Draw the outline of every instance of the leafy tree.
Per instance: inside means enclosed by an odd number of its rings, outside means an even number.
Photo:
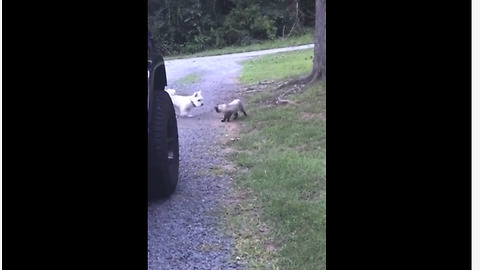
[[[225,34],[225,38],[229,44],[239,44],[246,45],[250,43],[254,40],[258,40],[273,39],[276,35],[276,28],[274,25],[274,21],[267,16],[261,13],[261,9],[259,4],[255,4],[244,7],[243,4],[239,4],[237,7],[233,8],[231,12],[226,17],[222,29]]]
[[[248,44],[262,40],[273,39],[277,37],[288,37],[304,30],[304,27],[313,27],[313,17],[311,13],[314,4],[314,0],[185,0],[148,0],[148,26],[158,47],[166,55],[182,53],[191,53],[213,48],[219,48],[235,44]]]

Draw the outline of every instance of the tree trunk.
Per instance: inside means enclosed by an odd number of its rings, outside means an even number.
[[[309,84],[317,80],[326,79],[326,0],[316,0],[315,30],[314,41],[314,59],[313,68],[311,74],[307,77],[309,80]]]
[[[315,82],[318,80],[326,80],[326,0],[316,0],[315,7],[315,21],[314,46],[313,67],[311,72],[308,76],[295,79],[289,81],[289,82],[281,84],[277,89],[281,89],[288,86],[299,84],[307,85]]]

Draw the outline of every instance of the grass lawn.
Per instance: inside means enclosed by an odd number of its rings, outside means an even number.
[[[308,74],[311,70],[313,65],[313,49],[306,49],[302,50],[273,54],[264,56],[264,57],[247,60],[243,62],[243,71],[239,78],[241,82],[246,84],[253,83],[267,79],[279,80],[277,79],[286,79],[299,76],[304,74]]]
[[[236,187],[245,194],[244,205],[254,207],[254,211],[236,211],[233,219],[240,234],[251,236],[237,241],[237,254],[247,260],[251,269],[304,269],[313,270],[326,269],[326,87],[323,81],[305,88],[299,93],[287,97],[297,105],[291,104],[282,106],[254,104],[254,102],[280,95],[285,89],[278,92],[273,89],[246,95],[248,118],[238,122],[241,127],[241,134],[238,141],[231,141],[227,144],[235,149],[230,155],[243,173],[236,176]],[[253,82],[264,79],[283,79],[308,74],[312,67],[311,58],[312,50],[271,55],[245,62],[241,81],[245,83]]]
[[[261,42],[246,46],[233,46],[227,47],[220,49],[210,50],[193,54],[185,55],[180,55],[166,56],[165,60],[188,58],[197,57],[218,55],[245,52],[253,51],[286,47],[293,46],[309,44],[313,43],[313,28],[312,30],[302,35],[289,37],[290,38],[280,38],[273,40]]]

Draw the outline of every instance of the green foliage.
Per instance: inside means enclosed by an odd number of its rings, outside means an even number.
[[[311,6],[316,3],[312,0],[275,0],[271,1],[241,0],[148,0],[148,20],[149,28],[160,51],[165,55],[190,54],[207,50],[216,49],[234,45],[248,45],[263,41],[291,35],[301,34],[305,31],[305,27],[313,27],[314,23],[309,14]],[[295,9],[297,1],[299,9]]]
[[[261,13],[259,4],[255,4],[244,8],[235,7],[226,17],[223,28],[225,34],[224,38],[231,44],[249,45],[255,40],[273,39],[276,35],[276,28],[272,19]]]

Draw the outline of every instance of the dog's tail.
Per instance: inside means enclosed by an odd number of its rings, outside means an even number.
[[[170,96],[175,95],[176,91],[177,90],[171,89],[167,89],[165,90]]]

